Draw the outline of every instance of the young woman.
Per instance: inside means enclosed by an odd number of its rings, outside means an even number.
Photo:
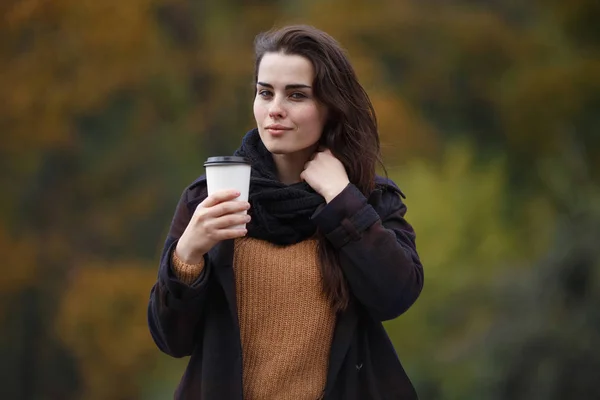
[[[162,256],[157,282],[152,290],[148,313],[150,331],[159,349],[174,357],[192,356],[174,398],[195,400],[264,399],[414,399],[418,398],[381,323],[399,316],[415,302],[423,287],[423,271],[415,246],[415,233],[404,217],[406,210],[400,190],[389,180],[376,176],[375,170],[379,157],[379,142],[375,112],[350,63],[337,42],[325,33],[309,26],[292,26],[258,35],[255,42],[256,55],[254,112],[257,128],[247,133],[235,155],[252,161],[252,173],[249,202],[236,201],[237,191],[222,191],[208,196],[205,177],[201,177],[186,188],[177,206]],[[245,222],[248,230],[232,228]],[[239,214],[248,209],[248,216]]]

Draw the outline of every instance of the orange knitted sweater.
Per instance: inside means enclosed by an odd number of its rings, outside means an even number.
[[[287,246],[277,246],[258,239],[244,238],[235,240],[234,268],[236,283],[237,304],[243,355],[243,382],[244,398],[250,400],[319,399],[325,387],[329,354],[335,322],[335,315],[323,292],[316,248],[317,242],[313,239]],[[174,272],[181,281],[190,284],[196,280],[203,268],[203,264],[193,265],[184,264],[173,254]]]

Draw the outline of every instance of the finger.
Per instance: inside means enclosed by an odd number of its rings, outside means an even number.
[[[215,237],[216,240],[221,241],[226,240],[233,239],[246,236],[247,233],[247,229],[222,229],[224,230],[219,230]]]
[[[308,169],[310,165],[313,161],[311,158],[310,160],[309,160],[305,163],[303,167],[303,171],[307,170]]]
[[[312,161],[313,160],[317,157],[320,152],[320,150],[318,149],[314,151],[310,156],[308,160],[308,162]]]
[[[250,209],[250,204],[246,201],[239,201],[233,200],[223,202],[211,207],[198,207],[196,210],[196,214],[205,220],[209,219],[218,218],[224,216],[224,215],[239,214]]]
[[[250,209],[250,204],[246,201],[237,201],[227,201],[218,204],[210,209],[210,215],[215,218],[220,217],[224,215],[237,214],[241,213]]]
[[[244,214],[231,214],[212,219],[208,224],[207,222],[208,228],[214,231],[217,231],[230,229],[235,226],[246,224],[251,220],[251,216]]]
[[[328,150],[324,150],[326,151],[320,151],[313,153],[312,157],[308,160],[311,161],[318,161],[323,159],[324,155],[331,155],[331,152]]]
[[[232,189],[233,190],[223,190],[215,192],[210,195],[203,201],[199,204],[206,208],[211,207],[223,202],[232,200],[240,196],[240,192],[236,190]]]

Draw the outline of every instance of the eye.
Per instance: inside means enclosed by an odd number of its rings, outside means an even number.
[[[258,91],[258,95],[261,97],[269,97],[273,94],[268,90],[263,89]]]
[[[299,100],[307,97],[304,93],[300,92],[295,92],[290,95],[290,96],[292,99]]]

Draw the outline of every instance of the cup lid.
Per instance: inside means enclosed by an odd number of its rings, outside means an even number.
[[[244,157],[234,156],[217,156],[213,157],[209,157],[204,164],[205,168],[207,166],[221,165],[230,164],[244,164],[251,165],[250,160]]]

